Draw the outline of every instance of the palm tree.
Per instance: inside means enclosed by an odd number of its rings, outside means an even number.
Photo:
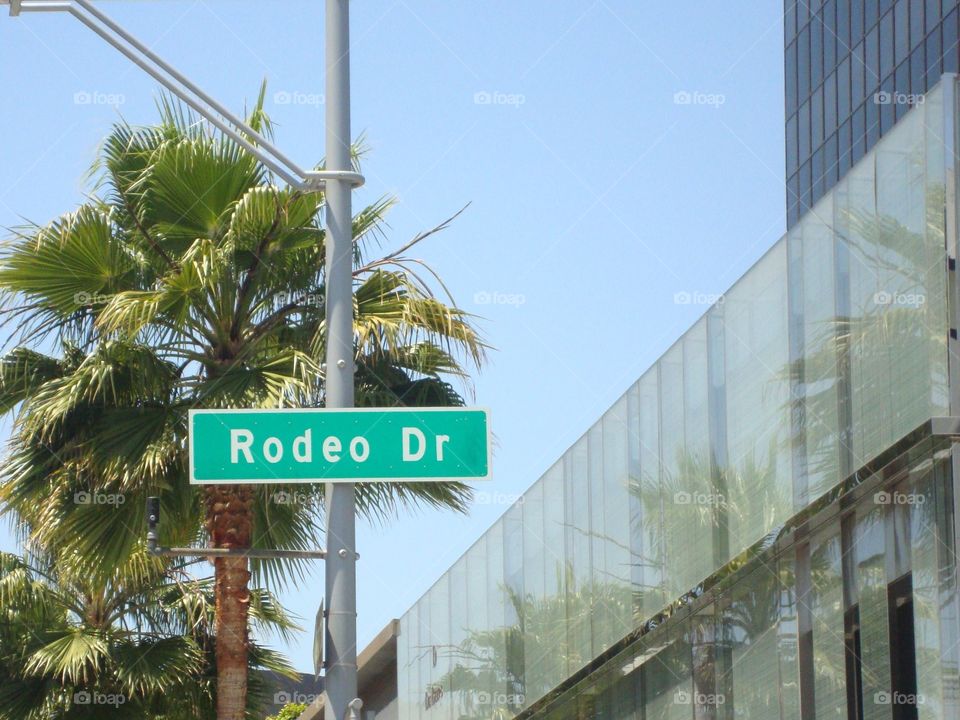
[[[82,206],[47,225],[16,229],[0,257],[0,292],[5,300],[1,320],[16,344],[0,364],[0,410],[17,410],[11,454],[0,479],[0,497],[36,546],[70,553],[93,577],[107,577],[141,548],[145,531],[142,509],[146,496],[160,496],[169,542],[209,543],[210,547],[303,549],[320,543],[323,486],[309,487],[296,495],[305,502],[272,503],[278,487],[210,486],[195,494],[186,475],[186,415],[188,408],[316,407],[324,405],[324,231],[320,222],[325,196],[278,186],[266,170],[232,141],[212,132],[166,98],[160,104],[161,123],[150,128],[118,124],[106,139],[95,169],[96,193]],[[480,365],[486,348],[465,312],[433,294],[424,277],[438,278],[406,251],[446,223],[379,258],[368,259],[369,244],[383,237],[384,215],[393,202],[384,197],[362,210],[354,219],[357,398],[360,405],[456,405],[464,402],[449,380],[465,379],[468,367]],[[303,577],[304,566],[222,557],[215,560],[217,703],[220,720],[240,720],[246,705],[250,574],[279,585]],[[465,510],[470,490],[460,483],[384,483],[358,486],[359,512],[377,516],[419,504]],[[269,135],[262,90],[249,124]],[[105,507],[96,498],[110,493],[125,501]],[[75,503],[78,493],[93,502]]]
[[[142,719],[189,720],[213,715],[213,595],[210,581],[190,579],[182,564],[174,566],[138,554],[106,583],[76,571],[67,558],[17,556],[0,552],[0,699],[0,717],[4,720],[68,720],[100,717],[108,709],[114,717]],[[258,627],[286,634],[296,627],[267,591],[252,591],[251,614]],[[258,646],[251,647],[250,665],[293,676],[292,670],[277,654]],[[250,709],[263,698],[258,692]]]

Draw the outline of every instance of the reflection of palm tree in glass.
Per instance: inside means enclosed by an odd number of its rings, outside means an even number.
[[[807,323],[804,356],[789,365],[786,373],[801,392],[803,437],[806,447],[811,500],[841,480],[838,453],[850,452],[854,470],[931,415],[931,406],[946,408],[946,349],[948,326],[945,306],[944,187],[936,184],[926,192],[925,223],[919,216],[912,229],[905,224],[910,220],[853,209],[838,209],[837,227],[833,229],[849,258],[849,298],[840,298],[837,307],[849,306],[849,313],[837,312],[833,306],[820,313],[827,319]],[[837,407],[851,391],[854,395],[850,420],[853,436],[845,437],[837,426]],[[888,426],[889,438],[880,434]],[[817,303],[816,297],[804,301]]]
[[[591,647],[575,641],[580,623],[588,623],[586,635],[589,639],[589,622],[603,609],[629,613],[629,598],[618,583],[594,583],[578,584],[572,566],[568,563],[557,567],[557,587],[563,588],[562,592],[542,598],[519,594],[511,588],[502,587],[505,597],[517,620],[514,624],[490,629],[468,630],[463,642],[449,649],[452,668],[439,682],[455,696],[457,705],[455,716],[461,720],[497,720],[513,717],[525,704],[543,697],[573,672],[586,665],[592,658]]]

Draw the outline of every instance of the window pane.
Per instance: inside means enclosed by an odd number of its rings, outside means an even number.
[[[778,369],[788,364],[786,288],[783,279],[786,275],[786,243],[782,240],[727,293],[724,308],[725,361],[727,377],[727,428],[729,467],[727,472],[730,514],[730,552],[734,556],[786,518],[792,506],[792,472],[787,441],[790,431],[788,379]]]
[[[898,65],[906,59],[909,53],[910,47],[909,6],[909,0],[897,0],[894,12],[894,31],[895,35],[894,48],[894,64]]]
[[[879,73],[881,78],[892,72],[894,65],[895,50],[893,21],[894,17],[893,12],[886,14],[881,18],[879,36]]]
[[[850,89],[850,58],[847,56],[839,66],[837,74],[837,120],[842,123],[849,115],[851,110]]]
[[[924,5],[925,0],[909,0],[910,47],[914,48],[921,44],[925,36],[925,31],[923,15]]]

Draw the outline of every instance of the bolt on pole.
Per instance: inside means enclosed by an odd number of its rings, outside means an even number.
[[[328,717],[334,720],[352,720],[358,711],[357,655],[355,512],[355,493],[353,483],[330,483],[326,488],[327,556],[326,560],[327,648],[325,683]],[[326,184],[326,311],[327,333],[325,393],[327,408],[350,408],[354,406],[353,281],[353,257],[351,184],[347,180],[329,179]],[[326,170],[331,171],[348,171],[352,169],[351,156],[349,38],[349,0],[326,0],[325,58],[326,68]]]

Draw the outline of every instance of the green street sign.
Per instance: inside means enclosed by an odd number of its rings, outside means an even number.
[[[488,410],[469,408],[401,408],[379,409],[190,410],[189,415],[189,452],[191,484],[270,484],[375,481],[440,481],[490,478],[490,427]]]

